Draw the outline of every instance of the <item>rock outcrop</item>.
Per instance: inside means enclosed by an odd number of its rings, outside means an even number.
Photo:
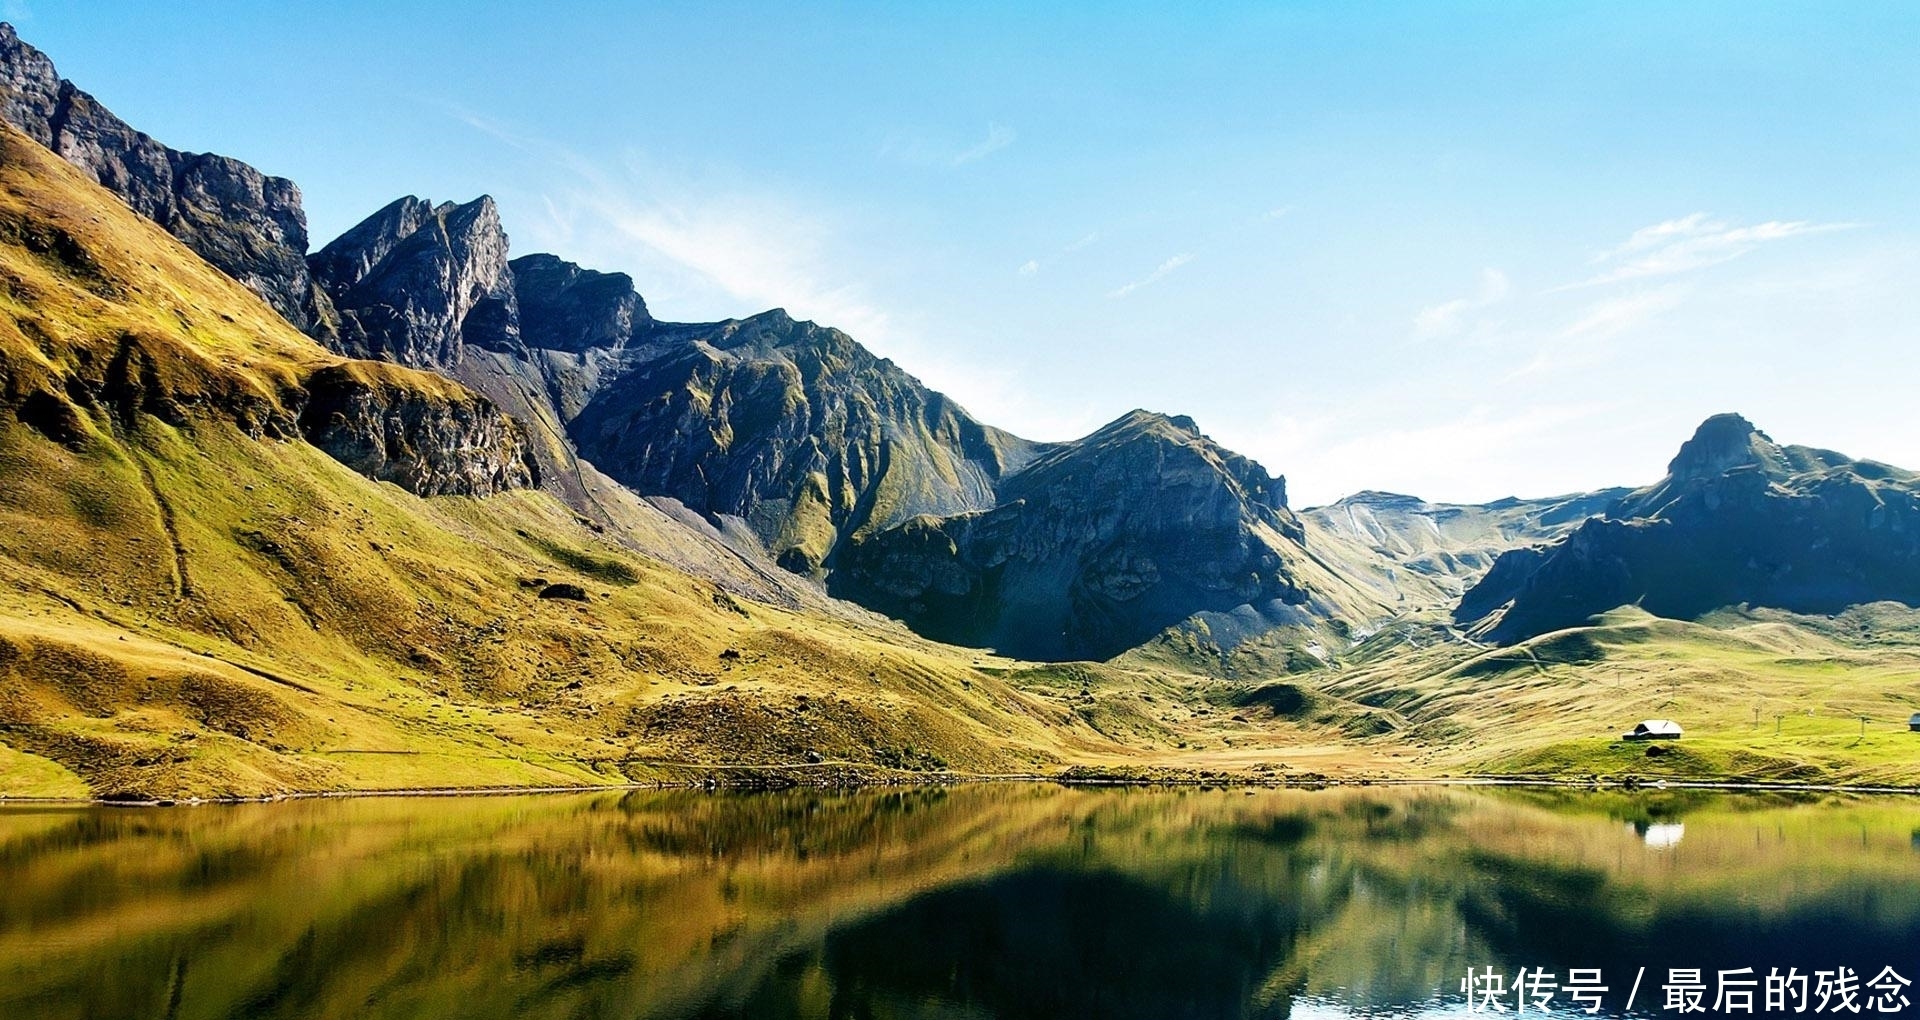
[[[978,422],[955,404],[837,330],[795,320],[779,309],[745,319],[698,326],[658,326],[601,381],[568,428],[581,454],[603,471],[642,492],[672,496],[701,513],[740,517],[763,539],[784,567],[799,573],[820,573],[844,540],[924,514],[950,514],[995,506],[998,482],[1035,456],[1037,446]]]
[[[256,292],[293,324],[315,334],[325,334],[332,315],[325,296],[314,289],[304,260],[309,238],[299,190],[290,180],[264,175],[246,163],[220,155],[187,153],[163,145],[118,118],[87,93],[59,77],[49,57],[19,39],[12,26],[0,22],[0,117],[77,167],[141,214],[175,235],[207,261]]]
[[[904,619],[924,634],[956,643],[991,646],[1006,654],[1039,659],[1108,658],[1197,614],[1251,607],[1276,623],[1334,619],[1341,613],[1325,598],[1329,584],[1304,547],[1304,527],[1286,505],[1284,481],[1202,435],[1190,419],[1135,411],[1081,440],[1051,448],[1002,486],[997,508],[949,516],[922,516],[856,541],[844,552],[830,590]]]
[[[351,362],[318,370],[305,380],[307,402],[300,416],[301,434],[310,442],[367,477],[395,483],[421,496],[483,495],[538,485],[538,470],[520,425],[500,412],[491,402],[453,384],[432,385],[428,377],[380,364]]]
[[[445,370],[459,364],[467,345],[508,352],[521,350],[518,302],[507,260],[508,241],[491,196],[464,203],[435,205],[411,196],[392,203],[308,259],[315,281],[325,290],[339,316],[336,349],[349,356],[385,360],[421,369]]]
[[[510,264],[518,300],[522,331],[531,347],[577,353],[593,349],[619,351],[636,337],[648,334],[655,324],[628,274],[596,272],[549,254],[533,254],[513,260]]]
[[[1507,553],[1463,601],[1456,618],[1505,643],[1582,623],[1595,614],[1629,603],[1669,618],[1692,618],[1715,609],[1741,603],[1812,613],[1834,613],[1852,605],[1887,600],[1920,606],[1920,476],[1894,467],[1807,447],[1778,445],[1737,414],[1708,419],[1673,459],[1663,481],[1620,498],[1603,517],[1588,521],[1554,545]]]
[[[0,125],[0,269],[14,303],[0,320],[0,413],[75,451],[146,435],[155,422],[188,435],[222,424],[256,440],[308,440],[367,476],[394,481],[420,495],[481,495],[534,483],[519,427],[485,399],[445,378],[392,365],[343,360],[322,350],[251,293],[133,213],[71,166],[9,126]]]

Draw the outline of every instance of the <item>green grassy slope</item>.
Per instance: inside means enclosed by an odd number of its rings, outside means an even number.
[[[1029,664],[933,643],[860,611],[761,585],[780,606],[741,597],[755,579],[683,571],[726,554],[715,538],[686,537],[687,558],[664,562],[633,547],[673,551],[681,523],[635,502],[636,535],[588,522],[540,491],[425,499],[354,473],[290,431],[311,374],[329,367],[438,403],[478,400],[455,382],[393,366],[340,360],[295,331],[263,303],[44,150],[0,130],[0,797],[179,797],[422,787],[563,786],[780,774],[841,779],[942,771],[982,774],[1154,766],[1244,774],[1717,776],[1920,784],[1920,741],[1903,724],[1920,695],[1920,615],[1890,606],[1863,607],[1833,620],[1731,612],[1690,625],[1627,613],[1495,651],[1457,639],[1434,613],[1406,615],[1353,647],[1235,653],[1157,643],[1106,664]],[[1657,758],[1611,737],[1647,715],[1680,719],[1690,736]],[[554,582],[578,586],[584,600],[539,597]]]
[[[1349,669],[1325,681],[1327,692],[1393,713],[1425,770],[1571,778],[1729,778],[1774,782],[1920,784],[1920,734],[1908,733],[1907,717],[1920,706],[1920,613],[1891,603],[1857,607],[1835,618],[1801,617],[1778,612],[1726,610],[1693,622],[1658,619],[1630,607],[1605,614],[1589,626],[1554,632],[1508,648],[1492,649],[1434,639],[1421,647],[1417,628],[1381,634]],[[1652,745],[1622,741],[1618,735],[1645,718],[1673,718],[1687,729],[1681,742]]]
[[[0,139],[0,735],[0,792],[9,795],[183,796],[422,786],[573,785],[686,774],[685,764],[792,765],[845,763],[869,769],[1029,770],[1110,743],[1067,711],[1021,694],[973,667],[974,655],[921,642],[890,626],[796,614],[748,602],[612,544],[540,492],[426,500],[355,474],[298,438],[277,438],[272,422],[291,414],[306,373],[338,363],[255,298],[30,141],[8,131]],[[355,362],[348,369],[446,401],[474,399],[454,382],[392,366]],[[551,581],[579,585],[585,602],[537,597]]]

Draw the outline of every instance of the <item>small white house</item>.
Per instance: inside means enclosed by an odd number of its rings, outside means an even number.
[[[1682,727],[1672,720],[1655,719],[1639,722],[1632,731],[1622,734],[1623,739],[1633,741],[1671,739],[1680,739],[1682,735]]]

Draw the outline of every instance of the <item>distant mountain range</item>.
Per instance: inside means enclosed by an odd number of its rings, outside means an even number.
[[[46,57],[0,25],[0,115],[257,295],[336,359],[295,381],[305,394],[298,420],[259,426],[296,432],[357,470],[428,496],[543,488],[613,540],[754,598],[845,614],[841,599],[898,619],[928,638],[1037,660],[1107,659],[1175,633],[1219,651],[1252,639],[1334,649],[1401,616],[1438,613],[1464,638],[1515,642],[1629,603],[1675,618],[1742,603],[1821,613],[1880,599],[1920,604],[1920,487],[1907,471],[1775,443],[1734,415],[1708,420],[1655,486],[1467,506],[1431,505],[1411,497],[1367,492],[1304,513],[1289,507],[1284,478],[1208,439],[1190,418],[1134,411],[1078,441],[1039,444],[990,426],[841,332],[774,311],[711,324],[657,321],[627,274],[591,271],[551,254],[512,255],[491,197],[456,204],[404,196],[311,253],[298,187],[231,158],[175,151],[130,127],[57,73]],[[16,404],[16,417],[54,437],[75,428],[53,397]],[[440,391],[359,366],[381,362],[452,381]],[[225,367],[203,365],[210,387]]]

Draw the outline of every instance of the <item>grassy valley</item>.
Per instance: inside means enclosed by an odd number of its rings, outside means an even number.
[[[639,783],[853,782],[979,776],[1293,781],[1483,775],[1920,784],[1920,736],[1905,733],[1905,716],[1920,704],[1920,622],[1902,606],[1865,606],[1831,618],[1727,610],[1688,624],[1626,610],[1499,649],[1470,640],[1434,604],[1484,568],[1504,517],[1402,552],[1433,589],[1365,628],[1246,628],[1232,611],[1196,616],[1106,663],[1032,663],[936,642],[770,571],[719,533],[618,489],[599,505],[621,510],[590,519],[535,487],[521,427],[463,385],[431,373],[331,354],[262,301],[48,151],[9,128],[0,137],[0,797],[160,799],[426,788],[569,787]],[[1314,525],[1300,573],[1348,576],[1378,535]],[[1688,738],[1655,749],[1614,739],[1639,718],[1677,718]],[[1356,606],[1393,583],[1392,566],[1352,584]]]

